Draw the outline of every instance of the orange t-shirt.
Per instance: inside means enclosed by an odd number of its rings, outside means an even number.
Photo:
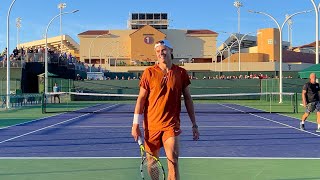
[[[188,86],[190,82],[188,75],[185,69],[175,65],[172,65],[172,68],[165,74],[158,65],[145,69],[140,82],[140,87],[142,87],[148,91],[148,95],[146,100],[144,112],[144,128],[147,130],[157,130],[162,131],[172,129],[180,128],[180,123],[181,101],[182,90]]]

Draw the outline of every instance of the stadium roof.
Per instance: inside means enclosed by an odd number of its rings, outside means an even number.
[[[213,31],[204,29],[199,29],[201,30],[187,30],[187,34],[219,34]]]
[[[83,32],[79,34],[78,35],[78,36],[87,35],[101,35],[108,34],[111,32],[108,30],[90,30]]]
[[[222,50],[226,48],[226,44],[230,47],[232,44],[231,50],[238,51],[238,47],[237,38],[240,40],[242,38],[244,39],[241,42],[241,49],[245,48],[249,48],[252,47],[257,46],[257,36],[247,35],[243,38],[243,36],[246,34],[241,34],[235,33],[237,34],[231,35],[218,47],[218,50]],[[283,41],[283,46],[288,47],[289,47],[289,42],[285,41]]]
[[[110,30],[90,30],[83,32],[77,35],[80,36],[86,36],[95,35],[95,36],[97,35],[110,34]],[[217,34],[219,33],[210,30],[204,29],[200,29],[196,30],[187,30],[186,34],[191,34],[189,35],[193,34],[197,35],[198,34]],[[146,25],[142,27],[133,32],[134,33],[138,31],[140,29],[146,26],[150,26],[151,25]]]
[[[308,47],[313,48],[314,47],[315,49],[316,45],[316,41],[314,41],[314,42],[300,46],[296,47],[294,47],[294,49],[297,48],[310,48]],[[320,41],[319,40],[319,42],[320,42]]]
[[[160,33],[163,34],[165,34],[158,29],[154,28],[155,27],[148,25],[146,25],[138,29],[134,29],[136,30],[128,36],[131,36],[136,33],[145,28],[150,27],[154,29]]]
[[[74,51],[75,54],[79,54],[80,46],[79,44],[68,35],[63,35],[62,38],[63,47],[64,47],[63,51],[65,52],[70,51]],[[47,44],[48,48],[52,49],[59,52],[60,50],[61,36],[54,36],[56,37],[47,38]],[[44,47],[45,45],[45,38],[43,39],[34,41],[23,43],[20,44],[20,47],[28,48],[29,47],[37,48],[38,47]]]
[[[236,36],[231,35],[220,45],[218,49],[221,50],[225,49],[226,47],[225,43],[226,44],[230,47],[232,44],[231,50],[238,50],[238,47],[237,38],[239,39],[243,38],[244,34],[238,34],[238,33],[234,35]],[[241,49],[244,48],[246,48],[253,47],[257,45],[257,38],[256,36],[246,35],[242,41],[241,44]]]

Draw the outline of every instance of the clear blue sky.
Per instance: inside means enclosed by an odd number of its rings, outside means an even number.
[[[128,17],[130,12],[167,12],[170,20],[170,28],[175,29],[209,29],[217,32],[222,31],[233,32],[237,32],[237,13],[236,9],[233,5],[234,0],[201,0],[197,1],[181,0],[115,0],[111,1],[105,0],[66,0],[62,1],[58,0],[17,0],[11,12],[10,21],[10,52],[16,45],[16,31],[15,20],[18,16],[22,18],[22,26],[20,32],[20,43],[41,39],[50,20],[60,12],[56,5],[64,1],[68,6],[63,11],[71,11],[75,9],[79,9],[79,13],[63,15],[63,33],[69,35],[79,42],[77,34],[89,30],[120,29],[126,29]],[[240,0],[243,4],[241,11],[241,33],[256,32],[258,28],[277,27],[271,19],[264,15],[247,13],[249,9],[266,12],[274,16],[281,24],[284,20],[285,14],[292,14],[299,11],[313,9],[310,0]],[[315,41],[315,12],[307,14],[298,15],[293,18],[293,45],[297,46],[309,43]],[[11,0],[1,0],[0,11],[0,52],[6,45],[6,21],[7,13]],[[59,35],[59,17],[52,24],[49,30],[48,37]],[[226,34],[220,33],[217,40],[223,41],[227,38]],[[285,26],[284,31],[284,40],[287,40],[287,29]],[[318,5],[320,0],[315,0]]]

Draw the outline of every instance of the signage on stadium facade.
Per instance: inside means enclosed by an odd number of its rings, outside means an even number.
[[[148,36],[144,37],[144,42],[147,44],[153,44],[154,42],[154,38],[151,36]]]

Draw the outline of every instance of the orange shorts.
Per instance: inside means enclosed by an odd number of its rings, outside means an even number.
[[[169,129],[171,130],[161,131],[157,131],[149,130],[151,131],[146,130],[144,134],[145,144],[145,150],[151,152],[153,152],[163,147],[163,142],[165,142],[168,138],[177,136],[181,134],[181,129]]]

